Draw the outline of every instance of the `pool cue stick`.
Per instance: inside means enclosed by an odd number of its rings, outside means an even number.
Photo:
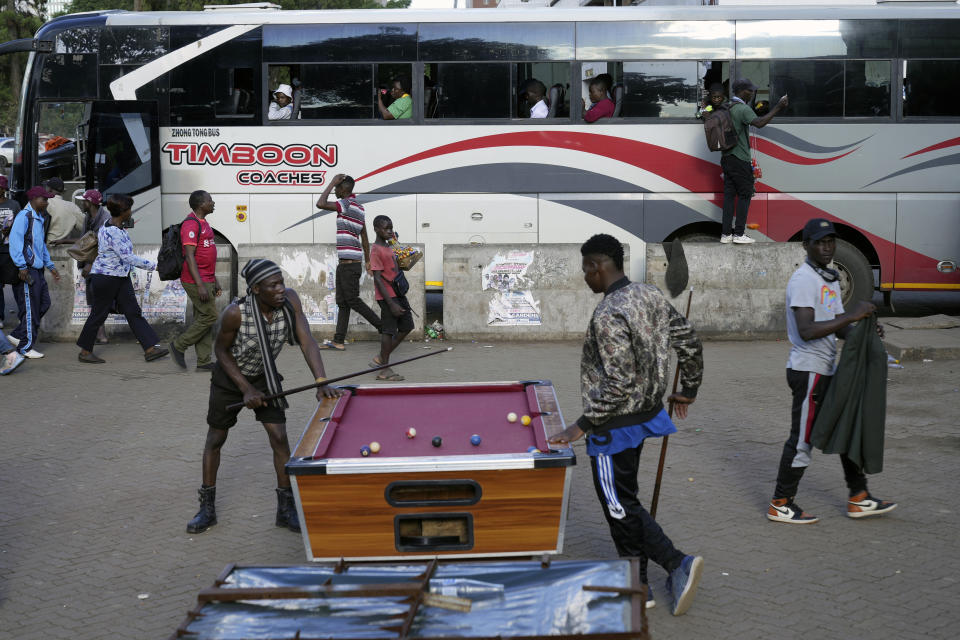
[[[669,439],[669,435],[665,435],[662,442],[654,490],[651,501],[650,516],[655,519],[657,509],[665,459]],[[678,358],[671,395],[677,392],[680,372],[680,364]],[[692,286],[689,291],[685,317],[689,320],[689,316],[693,290]],[[675,403],[669,401],[668,415],[672,420]]]
[[[394,362],[336,377],[325,380],[323,382],[306,385],[279,393],[264,396],[263,400],[268,401],[327,385],[347,379],[388,368],[392,366],[403,364],[416,360],[451,351],[454,347],[447,347],[447,348],[436,350],[429,353]],[[227,410],[232,410],[238,408],[243,407],[245,403],[241,402],[232,404],[227,406]]]

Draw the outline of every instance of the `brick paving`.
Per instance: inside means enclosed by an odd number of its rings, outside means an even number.
[[[224,448],[218,491],[219,524],[204,535],[186,535],[185,524],[195,511],[208,385],[205,374],[179,372],[169,360],[146,364],[134,343],[116,343],[97,350],[109,363],[99,366],[78,364],[72,344],[42,344],[46,359],[27,362],[13,375],[0,379],[0,639],[166,638],[226,564],[280,564],[305,562],[301,537],[273,526],[275,499],[270,453],[265,434],[250,414],[243,417]],[[783,342],[729,343],[707,343],[705,385],[680,433],[671,438],[658,519],[680,549],[705,556],[706,570],[696,602],[686,617],[670,617],[660,568],[650,568],[658,605],[649,618],[654,638],[803,638],[872,639],[951,638],[960,566],[956,533],[960,520],[952,499],[960,454],[960,361],[909,363],[904,370],[890,370],[885,472],[870,482],[876,494],[901,503],[887,518],[859,521],[845,518],[845,489],[838,459],[817,454],[802,484],[798,502],[822,519],[817,525],[799,527],[770,523],[762,515],[772,489],[779,452],[788,430],[789,394],[783,374],[787,348]],[[454,352],[402,367],[409,382],[552,378],[567,422],[579,416],[578,375],[579,343],[454,343]],[[612,557],[615,552],[596,502],[583,445],[579,444],[563,558]],[[325,355],[331,375],[363,368],[374,350],[372,343],[357,343],[348,352]],[[287,348],[279,360],[288,387],[311,380],[298,351]],[[296,441],[314,405],[310,393],[295,398],[288,416],[290,438]],[[651,443],[645,451],[641,482],[646,503],[652,487],[659,447]],[[420,352],[423,342],[402,346],[401,356]]]

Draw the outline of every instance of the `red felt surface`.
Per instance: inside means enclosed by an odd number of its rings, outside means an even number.
[[[340,398],[331,416],[330,424],[318,444],[313,459],[361,457],[360,448],[375,440],[381,444],[381,453],[371,454],[371,458],[524,453],[532,446],[548,451],[533,386],[513,384],[452,387],[417,387],[358,389]],[[483,439],[479,446],[472,446],[469,439],[475,433]],[[532,420],[530,426],[523,426],[518,418],[528,414]],[[436,435],[442,437],[442,447],[434,447],[431,442]],[[412,426],[418,432],[414,439],[407,438],[406,432]],[[509,423],[506,416],[511,412],[518,414],[517,422]]]

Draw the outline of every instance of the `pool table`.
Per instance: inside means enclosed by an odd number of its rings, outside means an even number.
[[[343,396],[319,404],[286,466],[293,485],[308,560],[353,559],[395,559],[413,557],[452,556],[474,557],[555,553],[561,552],[572,465],[577,461],[571,448],[549,449],[546,438],[566,428],[550,381],[342,386]],[[381,446],[377,453],[365,451],[374,441]],[[517,422],[508,422],[508,413],[516,413]],[[530,425],[520,423],[523,416],[530,417]],[[475,434],[481,438],[478,445],[470,440]],[[413,438],[407,434],[411,426],[417,432]]]

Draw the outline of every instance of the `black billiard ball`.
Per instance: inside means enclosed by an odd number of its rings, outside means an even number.
[[[432,445],[435,447],[440,447],[442,444],[442,438],[439,436],[437,436],[432,439]]]

